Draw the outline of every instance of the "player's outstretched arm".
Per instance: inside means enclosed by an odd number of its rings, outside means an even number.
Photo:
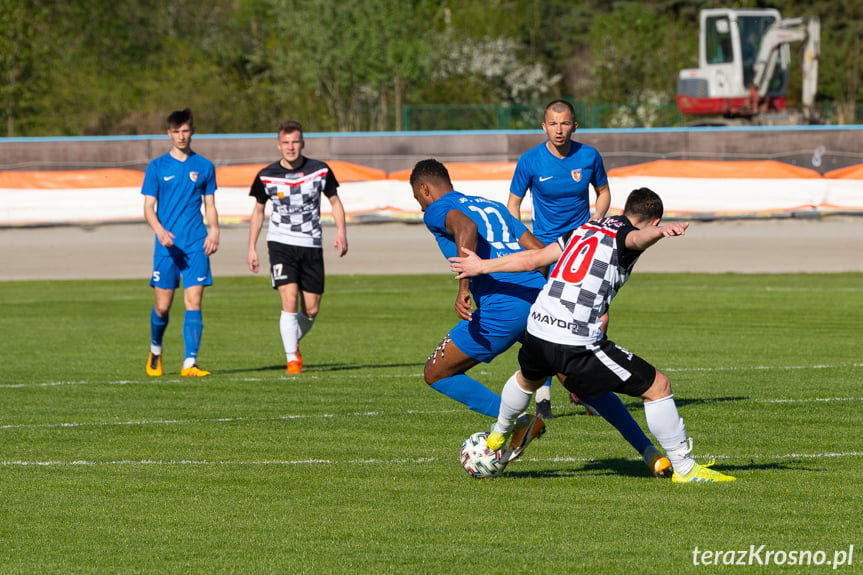
[[[476,253],[466,248],[461,248],[468,255],[464,257],[455,257],[449,258],[451,265],[451,271],[458,273],[455,279],[499,272],[521,272],[535,270],[554,263],[562,253],[559,245],[555,242],[539,250],[531,250],[513,253],[498,258],[487,260],[479,258]]]
[[[642,251],[645,250],[660,240],[665,237],[672,237],[684,235],[686,230],[689,226],[689,222],[672,222],[663,226],[649,225],[642,227],[628,234],[626,238],[626,248]]]

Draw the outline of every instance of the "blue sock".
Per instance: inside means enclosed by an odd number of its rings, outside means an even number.
[[[184,319],[183,330],[183,335],[185,347],[185,358],[195,358],[199,349],[201,337],[203,329],[202,314],[200,310],[186,310]]]
[[[494,393],[480,382],[464,374],[460,374],[437,381],[429,387],[453,399],[466,405],[469,409],[497,419],[499,411],[501,399],[499,395]]]
[[[155,307],[151,311],[151,344],[156,345],[161,347],[164,333],[169,321],[169,314],[167,314],[163,317],[158,315],[155,310]]]
[[[609,392],[598,398],[584,396],[579,398],[582,402],[592,407],[605,419],[615,427],[641,456],[645,448],[652,444],[616,394]]]

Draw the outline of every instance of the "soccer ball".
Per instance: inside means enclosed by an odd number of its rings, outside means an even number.
[[[460,454],[461,464],[467,473],[476,478],[483,478],[492,477],[500,474],[504,470],[506,463],[501,461],[500,453],[492,450],[487,447],[486,443],[489,431],[481,431],[473,434],[464,441],[461,447]]]

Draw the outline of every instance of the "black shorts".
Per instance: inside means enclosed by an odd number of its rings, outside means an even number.
[[[526,333],[524,342],[519,352],[518,358],[523,377],[534,381],[541,380],[559,373],[565,376],[564,386],[570,391],[580,396],[599,397],[608,392],[615,392],[639,398],[654,382],[657,370],[645,360],[605,338],[591,346],[574,346],[552,343]]]
[[[298,284],[299,289],[307,293],[324,294],[324,269],[323,250],[319,248],[289,245],[276,242],[267,242],[268,247],[272,285],[276,290],[279,286],[294,283]]]

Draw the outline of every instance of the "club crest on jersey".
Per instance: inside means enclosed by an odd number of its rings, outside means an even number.
[[[189,173],[189,178],[190,176],[191,181],[196,182],[198,181],[198,172],[193,171]]]
[[[575,169],[571,171],[572,179],[573,177],[574,181],[579,182],[581,181],[582,173],[582,169]]]

